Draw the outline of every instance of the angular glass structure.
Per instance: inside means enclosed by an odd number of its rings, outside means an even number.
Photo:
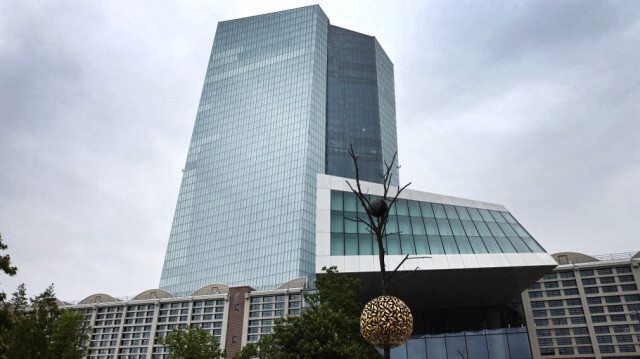
[[[351,177],[354,169],[346,151],[351,143],[360,157],[360,170],[363,179],[379,183],[379,174],[397,151],[393,78],[393,66],[375,38],[332,26],[320,7],[316,5],[292,10],[222,22],[218,24],[189,149],[159,287],[177,295],[186,295],[210,283],[252,286],[256,288],[275,287],[293,278],[313,275],[315,268],[315,221],[316,175],[324,173]]]

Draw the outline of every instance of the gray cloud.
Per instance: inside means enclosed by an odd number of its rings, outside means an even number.
[[[640,6],[633,2],[536,1],[532,2],[354,2],[330,1],[321,5],[333,24],[376,36],[395,64],[401,169],[401,180],[414,182],[413,188],[505,204],[549,251],[574,250],[593,254],[637,250],[639,202],[634,191],[640,180],[639,77]],[[61,299],[79,299],[96,292],[130,296],[157,285],[183,167],[216,22],[304,5],[298,1],[217,3],[213,2],[115,2],[101,3],[8,1],[0,5],[0,230],[20,271],[17,278],[0,278],[0,289],[11,292],[18,283],[25,281],[32,295],[54,281]]]

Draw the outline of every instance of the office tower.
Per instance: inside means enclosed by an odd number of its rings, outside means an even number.
[[[379,174],[396,152],[395,106],[392,64],[375,38],[333,26],[318,5],[218,23],[185,167],[159,287],[176,294],[188,294],[212,282],[234,285],[250,285],[256,288],[275,287],[293,278],[313,275],[315,256],[315,204],[316,174],[325,174],[353,177],[353,166],[346,151],[351,144],[360,156],[360,173],[364,180],[379,182]],[[398,177],[394,168],[394,184]]]

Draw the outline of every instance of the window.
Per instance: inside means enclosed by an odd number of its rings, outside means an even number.
[[[615,350],[613,345],[600,345],[599,348],[601,353],[615,353]]]
[[[600,279],[600,283],[603,284],[608,284],[615,283],[615,277],[601,277]]]
[[[527,289],[533,290],[542,288],[541,287],[541,284],[539,282],[537,282],[533,284]]]
[[[617,325],[613,327],[614,331],[614,332],[619,333],[623,333],[630,332],[630,329],[628,325]]]
[[[594,329],[596,334],[603,334],[608,333],[610,332],[610,328],[607,326],[595,326]]]
[[[585,324],[586,322],[586,318],[584,317],[573,317],[569,319],[571,319],[571,323],[574,324]]]
[[[563,301],[561,300],[550,300],[552,301],[548,301],[548,306],[551,307],[559,307],[563,306]]]
[[[574,298],[570,299],[567,299],[566,301],[566,305],[569,306],[581,305],[582,303],[580,298]]]
[[[616,285],[612,285],[610,286],[603,286],[602,289],[603,293],[611,293],[619,291]]]
[[[590,337],[586,336],[582,337],[576,337],[575,340],[576,345],[585,344],[591,344],[591,342]]]
[[[623,312],[624,310],[623,306],[621,305],[608,305],[607,308],[609,312]]]
[[[580,270],[579,272],[581,277],[589,276],[593,276],[594,274],[593,270],[591,269],[586,269],[584,270]]]
[[[552,339],[550,338],[539,338],[538,341],[539,346],[552,346],[553,344]]]
[[[591,306],[593,307],[589,307],[589,312],[592,313],[604,313],[604,307],[602,306]]]
[[[602,315],[597,315],[599,316],[592,316],[591,318],[593,323],[599,323],[606,322],[606,316]]]
[[[573,334],[576,335],[583,335],[588,334],[588,329],[585,327],[582,327],[578,328],[573,328]]]
[[[629,334],[625,335],[616,335],[616,341],[619,343],[628,343],[633,341],[633,337]]]
[[[555,355],[555,351],[554,348],[540,348],[540,354],[543,356]]]
[[[563,280],[562,282],[562,286],[565,287],[573,287],[577,286],[577,284],[575,280]]]
[[[624,345],[620,345],[619,347],[619,351],[622,352],[636,352],[635,346],[632,344],[628,344]]]
[[[556,273],[549,273],[542,277],[542,280],[553,280],[557,279]]]
[[[547,319],[535,319],[534,322],[536,326],[548,326],[549,323]]]
[[[572,288],[568,289],[564,289],[564,294],[567,296],[575,295],[579,295],[578,289],[576,288]]]
[[[584,347],[578,347],[578,353],[581,354],[593,354],[593,348],[590,346],[586,346]]]
[[[640,295],[636,294],[631,294],[629,295],[625,295],[624,297],[626,302],[639,301],[640,301]]]
[[[621,276],[618,278],[619,282],[633,282],[634,280],[633,276],[631,275],[623,275],[625,276]]]
[[[568,322],[566,318],[553,318],[552,321],[553,325],[564,325],[568,324]]]
[[[626,321],[626,315],[624,314],[619,314],[615,315],[611,315],[610,318],[611,321],[614,322]]]
[[[637,290],[637,288],[636,284],[625,284],[621,285],[621,290],[624,291],[633,291]]]
[[[597,271],[599,275],[608,275],[613,274],[612,268],[601,268],[597,270]]]
[[[558,354],[561,355],[565,355],[574,354],[574,349],[571,347],[562,347],[558,348]]]
[[[592,304],[601,304],[602,302],[601,298],[599,297],[589,297],[591,298],[587,298],[587,303],[591,305]]]
[[[573,307],[575,308],[570,308],[568,309],[569,315],[577,315],[584,314],[583,309],[580,307]]]
[[[550,291],[546,291],[546,296],[549,297],[554,297],[561,296],[561,292],[558,290],[548,290]]]
[[[565,314],[565,310],[563,309],[551,309],[550,311],[550,315],[553,316],[564,316]]]
[[[568,271],[564,272],[560,272],[560,278],[574,278],[575,276],[573,271]]]
[[[600,343],[612,343],[612,337],[607,335],[608,336],[597,336],[597,342]]]
[[[585,294],[595,294],[599,293],[599,288],[597,287],[586,287],[585,289],[584,287]]]
[[[606,303],[620,303],[621,301],[621,297],[619,296],[608,296],[604,298]]]
[[[540,317],[545,317],[546,315],[546,310],[534,310],[532,311],[533,317],[539,318]]]
[[[528,294],[530,299],[531,298],[539,298],[543,297],[543,293],[541,292],[530,292]]]
[[[551,336],[551,332],[550,329],[537,329],[536,332],[537,336],[541,337],[550,336]]]
[[[555,336],[559,336],[570,335],[569,329],[565,328],[561,328],[559,329],[555,329],[554,332]]]
[[[552,281],[554,282],[545,282],[544,285],[545,288],[557,288],[559,287],[559,283],[556,281]]]
[[[533,301],[530,303],[532,308],[543,308],[545,307],[545,303],[542,301]]]
[[[629,267],[616,267],[615,269],[617,274],[630,273],[631,273],[631,268]]]

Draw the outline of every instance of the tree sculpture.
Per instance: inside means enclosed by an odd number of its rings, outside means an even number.
[[[408,306],[398,298],[387,295],[388,287],[392,284],[404,278],[399,278],[392,282],[391,280],[401,265],[409,258],[408,254],[389,275],[386,270],[385,259],[385,249],[383,243],[384,238],[388,235],[386,228],[390,208],[394,205],[402,191],[412,183],[409,183],[401,187],[397,186],[394,194],[390,195],[392,174],[396,159],[395,153],[390,163],[385,163],[385,169],[382,177],[383,193],[381,197],[370,198],[362,190],[359,177],[358,156],[350,145],[349,153],[354,163],[355,171],[356,189],[347,181],[352,192],[356,195],[366,214],[367,218],[363,219],[359,217],[354,220],[365,225],[370,232],[374,234],[377,241],[381,283],[381,296],[375,298],[366,304],[361,316],[361,333],[367,342],[376,347],[383,349],[385,358],[390,358],[390,349],[402,345],[409,337],[413,330],[413,319]]]

